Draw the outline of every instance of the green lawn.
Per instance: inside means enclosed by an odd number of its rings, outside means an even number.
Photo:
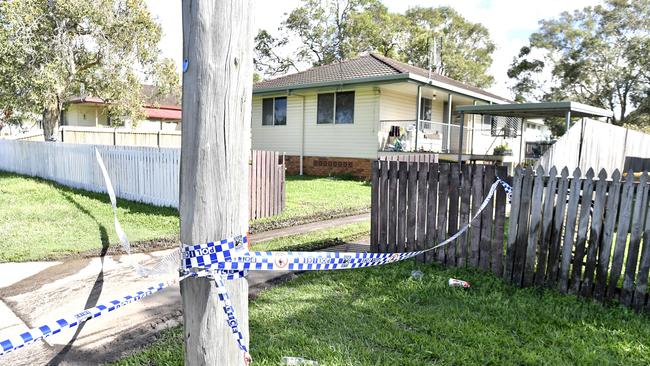
[[[408,262],[367,269],[305,274],[293,281],[261,293],[250,305],[251,351],[255,365],[278,365],[282,356],[299,356],[317,361],[322,365],[650,365],[650,316],[637,314],[622,307],[606,307],[590,301],[537,288],[519,289],[509,285],[492,275],[464,269],[446,269],[433,265],[420,265]],[[115,365],[183,365],[183,344],[181,327],[177,327],[165,332],[145,350],[119,361]],[[472,289],[450,288],[447,281],[449,277],[461,278],[472,282]],[[412,280],[410,274],[415,267],[425,273],[421,280]]]
[[[350,179],[303,176],[287,176],[286,181],[286,204],[284,213],[274,217],[256,220],[252,226],[255,232],[278,227],[284,227],[289,225],[315,221],[320,219],[329,218],[370,211],[371,188],[369,183]]]
[[[117,241],[113,227],[112,211],[107,195],[72,189],[49,181],[0,172],[0,262],[52,259],[91,250],[99,251],[105,243],[116,245]],[[257,231],[309,221],[314,221],[324,217],[336,216],[368,210],[370,202],[370,186],[362,182],[351,180],[305,177],[288,177],[286,185],[287,195],[286,210],[281,215],[256,221],[253,225]],[[159,207],[118,199],[119,219],[132,242],[166,239],[167,245],[174,245],[179,231],[178,213],[176,209]],[[150,243],[142,243],[141,247],[148,247]],[[332,232],[327,235],[346,235]]]
[[[113,225],[112,209],[107,195],[73,189],[43,180],[24,177],[0,172],[0,262],[21,261],[54,258],[94,249],[101,249],[104,244],[114,244],[118,242]],[[132,241],[178,236],[178,215],[175,209],[158,207],[124,200],[118,200],[118,207],[120,222]]]
[[[252,242],[252,249],[256,251],[311,251],[321,249],[337,242],[347,242],[370,234],[370,222],[366,221],[339,226],[325,229],[305,234],[287,236],[260,243]]]

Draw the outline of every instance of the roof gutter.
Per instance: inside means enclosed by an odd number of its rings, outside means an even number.
[[[469,90],[456,86],[445,83],[427,78],[413,73],[408,73],[408,78],[419,83],[432,86],[443,90],[447,92],[451,92],[463,95],[481,100],[492,102],[498,104],[502,104],[507,103],[506,101]]]
[[[379,76],[352,79],[348,80],[341,80],[325,82],[311,83],[299,85],[285,86],[254,89],[253,91],[253,95],[257,95],[266,93],[281,92],[290,92],[294,90],[308,89],[326,87],[334,87],[342,85],[349,85],[367,83],[375,82],[396,81],[407,80],[410,78],[410,74],[402,73],[403,74],[398,74]]]

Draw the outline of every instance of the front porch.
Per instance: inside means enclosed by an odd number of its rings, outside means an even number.
[[[461,132],[460,114],[454,112],[457,105],[486,103],[463,95],[459,95],[426,85],[420,85],[413,83],[395,83],[383,85],[379,88],[380,99],[378,129],[378,152],[383,153],[435,153],[444,155],[473,154],[475,145],[475,135],[481,134],[483,127],[479,117],[467,116]],[[460,140],[462,132],[462,144]]]

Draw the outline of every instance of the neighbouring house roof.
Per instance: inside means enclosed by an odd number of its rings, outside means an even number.
[[[484,90],[452,79],[427,70],[376,54],[372,53],[338,63],[315,67],[305,71],[259,82],[253,85],[253,94],[268,92],[349,84],[397,80],[411,80],[454,92],[490,101],[505,102],[512,102],[507,99]]]
[[[175,96],[159,97],[156,86],[147,85],[143,85],[143,90],[142,92],[145,97],[145,103],[143,106],[144,113],[147,119],[181,120],[182,113],[179,99]],[[74,104],[82,104],[103,105],[108,104],[101,98],[90,96],[78,96],[68,99],[68,102]]]

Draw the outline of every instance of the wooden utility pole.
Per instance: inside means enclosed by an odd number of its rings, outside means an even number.
[[[181,164],[180,173],[180,239],[183,244],[198,244],[246,233],[248,228],[248,164],[250,152],[250,133],[252,82],[252,0],[182,0],[184,74],[183,75]],[[226,322],[226,317],[216,293],[214,283],[204,278],[189,278],[181,282],[184,324],[185,365],[212,365],[227,366],[244,364],[243,356]],[[245,279],[225,281],[241,328],[248,342],[248,285]]]

